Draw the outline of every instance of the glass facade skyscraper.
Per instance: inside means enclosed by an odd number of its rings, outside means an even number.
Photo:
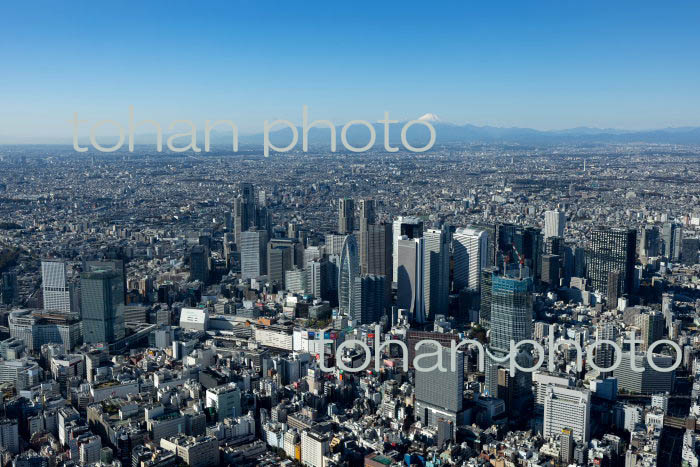
[[[355,278],[360,276],[360,267],[357,243],[354,235],[347,235],[344,241],[341,257],[340,266],[338,276],[338,291],[339,309],[341,313],[351,314],[355,308],[354,303],[357,296],[355,292],[356,283]]]
[[[522,278],[493,274],[491,280],[490,329],[489,349],[494,356],[502,357],[509,353],[511,340],[516,343],[532,338],[533,281],[531,277]],[[512,399],[514,404],[521,405],[531,392],[531,374],[518,371],[515,376]],[[485,372],[485,387],[488,394],[494,396],[498,393],[498,369],[502,365],[487,357]],[[527,349],[520,347],[517,360],[520,365],[525,367],[530,366],[531,357]]]
[[[509,352],[511,339],[517,343],[522,340],[532,338],[532,301],[533,283],[531,278],[520,278],[498,275],[493,275],[491,284],[490,343],[491,348],[505,352]]]
[[[119,274],[114,271],[96,271],[83,273],[81,277],[81,316],[83,323],[83,337],[85,343],[112,343],[123,338],[125,334],[123,309],[124,299],[123,283]]]

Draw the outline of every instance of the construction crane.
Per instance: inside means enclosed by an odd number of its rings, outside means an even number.
[[[525,263],[524,257],[522,257],[517,249],[514,244],[511,244],[512,250],[517,254],[519,265],[519,279],[522,280],[523,278],[523,267]],[[504,271],[505,269],[505,260],[504,262]]]

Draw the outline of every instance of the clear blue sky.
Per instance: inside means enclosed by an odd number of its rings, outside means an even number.
[[[446,6],[438,2],[272,2],[252,1],[230,2],[25,2],[6,0],[0,6],[0,141],[29,136],[44,137],[71,136],[68,121],[74,111],[92,122],[106,117],[126,122],[128,104],[135,104],[137,118],[153,118],[165,124],[180,117],[195,120],[226,118],[236,121],[244,131],[260,131],[263,119],[286,118],[300,122],[301,104],[310,105],[312,118],[327,118],[341,124],[351,119],[379,120],[385,110],[399,119],[415,118],[429,111],[451,122],[554,129],[582,126],[630,128],[700,125],[700,1],[569,1],[457,2]]]

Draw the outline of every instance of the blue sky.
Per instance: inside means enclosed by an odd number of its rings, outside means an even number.
[[[554,129],[587,126],[639,129],[700,124],[700,1],[627,1],[459,2],[444,5],[438,2],[241,2],[1,2],[0,16],[0,142],[26,137],[49,138],[71,136],[68,121],[75,111],[91,122],[106,118],[126,122],[128,104],[136,106],[136,119],[151,118],[165,124],[176,119],[232,119],[246,132],[259,132],[264,119],[285,118],[300,122],[302,104],[309,105],[311,119],[329,119],[341,124],[352,119],[379,120],[387,110],[400,121],[431,112],[450,122]]]

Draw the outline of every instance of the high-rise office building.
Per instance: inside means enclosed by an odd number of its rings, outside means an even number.
[[[694,238],[686,238],[682,240],[681,254],[681,258],[683,265],[691,266],[698,263],[698,252],[700,249],[700,239]]]
[[[254,187],[251,183],[245,182],[241,182],[239,186],[239,194],[234,201],[234,212],[233,217],[235,242],[240,247],[242,240],[241,233],[246,231],[254,227],[267,231],[269,237],[270,232],[270,226],[267,211],[264,205],[257,206],[257,200]]]
[[[496,252],[510,251],[515,241],[516,233],[519,227],[516,225],[508,223],[498,223],[495,228],[495,240],[494,245]]]
[[[291,239],[296,239],[298,236],[299,226],[297,223],[293,222],[289,222],[287,226],[287,237]]]
[[[541,253],[546,254],[559,255],[559,256],[563,255],[565,245],[563,237],[554,236],[550,236],[543,240],[542,249]]]
[[[608,272],[607,291],[607,305],[609,309],[615,309],[618,305],[618,301],[621,296],[620,289],[621,282],[620,277],[620,271],[616,270]]]
[[[255,192],[253,184],[248,182],[241,182],[239,185],[240,195],[246,200],[250,201],[255,202]]]
[[[659,372],[650,367],[647,357],[647,353],[639,351],[631,355],[631,352],[626,351],[621,353],[621,363],[613,370],[613,375],[618,381],[618,386],[619,390],[635,394],[650,394],[672,392],[675,376],[675,371],[667,372]],[[670,356],[658,354],[653,354],[652,359],[657,367],[666,368],[672,366],[674,358]],[[644,369],[640,372],[636,372],[631,369],[631,359],[635,358],[635,364],[637,368]]]
[[[267,232],[260,230],[251,230],[242,232],[240,250],[241,272],[243,279],[249,279],[258,277],[267,273],[267,260],[266,256],[267,236]]]
[[[562,248],[562,277],[564,280],[564,285],[569,286],[571,278],[575,276],[575,259],[574,252],[573,248],[565,244]]]
[[[393,250],[392,257],[393,258],[392,273],[393,281],[398,282],[398,240],[404,236],[409,239],[419,238],[423,236],[423,221],[416,217],[408,216],[399,216],[392,224],[392,236],[393,240],[392,245]]]
[[[0,289],[0,295],[2,299],[0,303],[7,305],[12,305],[18,302],[19,296],[19,288],[16,274],[13,272],[5,272],[1,274]]]
[[[601,368],[610,368],[615,361],[615,349],[612,345],[604,343],[597,346],[594,359],[597,366]],[[597,342],[605,340],[615,342],[619,335],[619,330],[615,323],[610,321],[597,323],[595,334]],[[610,375],[612,372],[605,372],[599,377],[604,378]]]
[[[519,268],[518,264],[522,259],[523,265],[523,273],[534,278],[539,278],[541,274],[540,268],[543,239],[540,229],[533,227],[523,227],[510,224],[498,224],[496,229],[497,235],[497,243],[498,251],[496,255],[497,260],[495,265],[500,268],[508,267]],[[504,264],[505,260],[510,260],[509,264]],[[509,271],[501,271],[506,274]]]
[[[324,467],[326,464],[323,459],[329,453],[329,438],[327,434],[312,430],[305,430],[301,432],[300,451],[300,457],[302,465],[310,467]]]
[[[203,245],[194,245],[190,251],[190,281],[199,281],[204,284],[208,284],[209,280],[210,265],[209,264],[209,249]]]
[[[121,259],[108,259],[106,258],[101,260],[87,260],[83,262],[83,272],[89,272],[102,270],[115,271],[120,275],[122,281],[125,294],[125,304],[126,302],[127,283],[126,281],[127,277],[125,261]]]
[[[543,248],[543,238],[540,229],[532,227],[526,227],[518,230],[515,238],[515,242],[514,246],[522,259],[524,259],[526,265],[529,270],[530,276],[534,278],[541,278],[540,260]]]
[[[543,437],[558,439],[564,429],[570,430],[573,438],[584,443],[589,442],[590,432],[590,422],[591,394],[587,389],[567,388],[552,385],[547,387],[544,405],[544,414]]]
[[[327,300],[331,303],[331,306],[337,306],[339,297],[338,290],[339,276],[341,257],[341,255],[328,255],[328,263],[326,269],[326,283],[328,292],[328,296]]]
[[[360,201],[359,209],[360,211],[360,230],[365,230],[367,225],[375,224],[376,220],[376,204],[375,200],[371,199],[364,199]]]
[[[509,352],[511,339],[517,342],[532,338],[533,282],[531,278],[520,278],[493,274],[491,288],[491,301],[490,326],[491,332],[490,345],[493,349],[504,352]]]
[[[296,242],[290,239],[273,239],[268,242],[267,249],[267,273],[270,283],[276,283],[280,288],[285,288],[285,272],[290,270],[294,267],[295,263]]]
[[[450,421],[455,425],[459,424],[458,415],[463,409],[464,356],[461,351],[456,352],[456,360],[455,371],[451,371],[451,349],[440,345],[443,365],[447,371],[441,371],[437,362],[436,349],[430,344],[424,344],[416,354],[421,368],[435,368],[429,371],[416,371],[415,382],[415,408],[416,418],[420,420],[426,425],[435,425],[440,418]],[[433,356],[422,355],[429,353]]]
[[[574,452],[575,442],[573,436],[573,430],[566,428],[561,431],[560,437],[560,456],[559,458],[563,465],[568,465],[572,463],[574,458]]]
[[[359,257],[358,252],[357,243],[354,235],[346,235],[342,252],[338,274],[338,291],[339,311],[348,315],[352,313],[355,308],[354,302],[357,296],[355,292],[356,283],[355,279],[360,275]]]
[[[495,265],[495,256],[497,240],[496,235],[496,225],[488,223],[474,223],[470,226],[475,229],[480,230],[485,232],[487,237],[487,248],[486,252],[487,262],[487,267],[491,267]]]
[[[237,245],[240,245],[242,240],[241,233],[248,230],[252,222],[249,216],[249,201],[240,196],[234,199],[234,212],[233,216],[234,228],[234,238]]]
[[[123,284],[121,278],[116,271],[103,271],[85,272],[81,274],[81,316],[83,324],[83,338],[85,343],[112,343],[123,338],[125,334],[123,309],[124,299]]]
[[[54,311],[71,312],[71,291],[67,281],[67,270],[65,262],[56,260],[47,260],[41,262],[42,272],[42,288],[44,309]]]
[[[424,240],[423,244],[424,248],[423,258],[424,262],[423,271],[423,279],[424,281],[423,290],[425,297],[425,311],[427,320],[432,321],[436,314],[447,314],[448,301],[449,295],[449,282],[450,238],[449,233],[445,230],[428,229],[424,234]]]
[[[663,337],[665,326],[665,321],[663,315],[657,311],[652,311],[648,312],[642,313],[635,317],[635,324],[640,330],[642,343],[640,345],[640,350],[645,351],[655,342],[662,339]]]
[[[345,240],[346,234],[331,233],[325,235],[325,253],[329,255],[329,256],[334,255],[339,257],[342,255],[342,251]]]
[[[360,250],[361,266],[361,270],[363,274],[379,275],[385,277],[385,303],[388,304],[391,300],[391,288],[393,280],[392,269],[392,254],[393,248],[392,225],[388,223],[381,223],[379,224],[368,224],[366,230],[360,230],[361,242]],[[364,261],[361,255],[365,254]]]
[[[657,226],[646,226],[641,229],[641,236],[639,244],[639,256],[644,260],[651,257],[659,256],[660,252],[660,234]]]
[[[557,386],[567,388],[571,388],[575,387],[576,379],[565,374],[551,373],[546,371],[538,370],[533,375],[533,381],[535,388],[534,415],[538,418],[542,419],[544,412],[544,406],[548,386]]]
[[[560,237],[564,237],[564,232],[566,221],[566,216],[564,212],[557,210],[550,211],[545,211],[545,227],[544,238],[546,239],[553,236]]]
[[[575,247],[573,252],[574,260],[574,277],[578,277],[582,278],[585,277],[586,269],[586,253],[584,248],[580,247]]]
[[[397,255],[398,265],[396,278],[397,286],[397,305],[399,309],[406,309],[415,323],[425,323],[427,317],[425,309],[425,297],[423,289],[424,283],[424,261],[423,257],[424,251],[423,245],[425,240],[422,237],[418,238],[410,238],[403,236],[398,239],[397,246],[398,250]]]
[[[559,255],[549,254],[545,254],[541,256],[541,282],[547,286],[555,288],[559,286],[561,263],[561,258]]]
[[[329,298],[328,273],[329,261],[324,257],[308,262],[305,269],[307,276],[306,282],[307,286],[307,293],[312,294],[315,298],[319,298],[325,300]]]
[[[680,224],[670,223],[665,223],[662,228],[663,252],[663,256],[670,261],[678,261],[680,257],[682,238],[682,227]]]
[[[615,229],[603,228],[593,230],[586,253],[586,268],[587,276],[594,291],[598,291],[604,294],[608,294],[608,276],[611,271],[620,271],[619,284],[620,294],[627,294],[632,291],[634,283],[634,272],[636,245],[636,229]]]
[[[352,234],[355,229],[354,226],[354,213],[355,209],[354,204],[354,200],[349,198],[341,198],[338,202],[338,231],[342,234]]]
[[[304,294],[308,293],[308,281],[307,283],[308,276],[307,271],[294,267],[293,268],[285,271],[284,274],[284,288],[291,293]]]
[[[486,329],[490,329],[492,294],[492,289],[493,277],[498,274],[498,269],[495,267],[490,267],[482,270],[480,284],[481,289],[480,300],[479,321],[480,325]]]
[[[241,391],[236,383],[230,383],[207,389],[205,396],[205,402],[206,406],[215,409],[217,414],[217,419],[222,422],[224,418],[234,417],[238,417],[242,415],[241,400]]]
[[[466,288],[478,292],[480,288],[482,270],[488,266],[488,236],[486,232],[482,230],[471,228],[458,228],[453,235],[454,277],[454,290],[460,290]]]
[[[510,352],[510,343],[512,339],[515,343],[532,338],[533,280],[529,277],[522,278],[493,274],[491,278],[490,337],[489,346],[491,353],[497,357],[502,357]],[[515,377],[509,386],[511,395],[512,405],[516,407],[523,407],[531,395],[531,373],[517,371]],[[498,392],[498,369],[503,365],[487,357],[485,364],[485,387],[488,394],[495,396]],[[531,366],[531,357],[525,348],[521,348],[516,358],[519,364],[524,367]]]
[[[385,223],[379,224],[367,224],[363,230],[361,226],[359,247],[360,249],[360,261],[363,274],[372,274],[385,275],[390,281],[392,274],[392,228],[391,224]]]
[[[386,280],[385,276],[373,275],[364,275],[355,277],[355,286],[353,291],[356,295],[353,304],[352,317],[361,324],[365,324],[378,323],[384,313],[385,295],[385,288]]]
[[[308,246],[304,249],[303,258],[303,266],[306,267],[309,262],[318,260],[322,257],[324,253],[325,247],[321,246],[317,246],[311,245],[313,246]]]

